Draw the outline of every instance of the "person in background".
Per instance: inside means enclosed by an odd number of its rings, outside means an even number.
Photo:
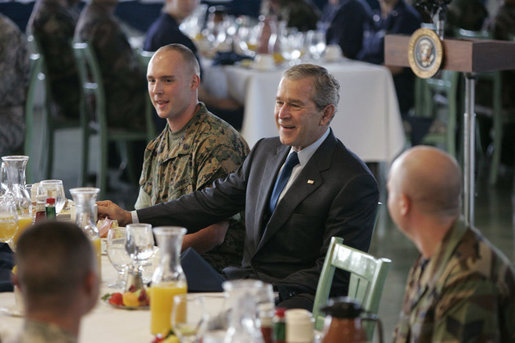
[[[28,35],[32,34],[44,59],[46,71],[46,76],[49,80],[52,103],[56,115],[61,118],[68,118],[78,120],[80,116],[80,99],[81,95],[79,75],[72,46],[75,28],[79,15],[78,0],[38,0],[34,8],[28,23],[27,29]]]
[[[317,30],[317,23],[320,17],[320,10],[313,4],[311,0],[264,0],[262,3],[261,13],[267,16],[274,16],[279,21],[287,21],[287,28],[295,28],[299,31],[304,32],[310,30]]]
[[[363,0],[341,0],[338,6],[326,32],[326,41],[327,45],[335,44],[340,46],[344,56],[351,59],[356,59],[359,52],[362,48],[363,37],[365,28],[370,26],[370,22],[372,15],[372,11],[367,3]]]
[[[135,208],[140,209],[176,199],[191,192],[209,187],[217,179],[226,176],[241,165],[249,151],[245,141],[234,128],[208,111],[203,103],[199,102],[197,97],[200,80],[200,75],[198,62],[191,50],[181,44],[171,44],[158,49],[149,63],[147,75],[149,93],[158,116],[166,120],[167,125],[160,135],[147,145],[140,181],[140,189]],[[241,262],[245,229],[242,220],[231,218],[185,236],[183,242],[183,250],[192,247],[198,252],[218,271],[230,265],[237,265]]]
[[[105,91],[108,127],[128,128],[142,130],[145,126],[145,99],[146,95],[145,84],[145,73],[137,56],[132,49],[127,38],[113,12],[117,4],[118,0],[92,0],[82,10],[75,32],[75,40],[82,42],[87,42],[92,46],[100,68]]]
[[[387,183],[389,212],[396,225],[416,246],[420,254],[409,274],[400,319],[394,334],[394,342],[513,342],[515,338],[515,270],[512,263],[474,228],[466,225],[460,220],[461,172],[457,162],[447,153],[432,147],[419,146],[408,150],[396,159],[391,167]]]
[[[451,37],[455,36],[458,29],[464,29],[474,31],[480,31],[486,28],[486,23],[488,19],[489,15],[488,11],[482,0],[452,0],[447,8],[445,28],[446,34]]]
[[[421,26],[420,16],[417,11],[403,0],[379,0],[380,8],[380,12],[373,14],[372,20],[372,24],[365,32],[363,40],[363,48],[358,54],[357,59],[377,64],[384,64],[384,36],[387,34],[401,34],[410,35]],[[403,118],[407,117],[409,109],[413,107],[414,103],[414,75],[409,68],[386,66],[391,70],[393,77],[398,101],[401,114]]]
[[[26,38],[15,24],[8,18],[0,13],[0,73],[2,82],[0,84],[0,156],[16,153],[21,149],[24,139],[25,121],[24,108],[29,80],[30,63],[28,46]]]
[[[54,221],[47,221],[29,228],[21,235],[17,244],[16,257],[17,273],[13,275],[14,283],[21,291],[24,304],[24,325],[15,343],[69,343],[78,341],[81,318],[95,306],[99,295],[99,274],[95,252],[93,247],[85,233],[76,224]]]
[[[211,187],[185,195],[178,199],[133,212],[126,212],[110,201],[98,202],[99,216],[117,219],[121,226],[136,220],[154,225],[182,225],[192,232],[245,210],[246,230],[243,259],[239,266],[223,269],[226,279],[255,278],[273,284],[279,295],[279,307],[312,309],[318,280],[331,237],[343,237],[347,245],[365,251],[369,248],[377,208],[378,190],[375,179],[365,164],[336,138],[329,126],[339,102],[339,83],[325,68],[310,64],[299,64],[285,71],[278,87],[274,114],[280,137],[262,139],[257,142],[241,167],[226,178],[215,181]],[[336,272],[331,296],[347,294],[348,279],[344,273]]]
[[[149,29],[145,37],[144,48],[145,51],[155,51],[161,47],[170,44],[176,43],[183,44],[191,50],[200,62],[197,48],[193,41],[180,30],[179,26],[182,21],[192,14],[198,5],[199,0],[166,0],[162,13]],[[199,94],[199,99],[204,102],[210,111],[226,121],[238,130],[241,128],[243,117],[243,108],[241,104],[229,97],[220,98],[213,95],[201,84],[198,90]],[[158,120],[155,125],[160,128],[164,128],[165,124],[163,120]]]

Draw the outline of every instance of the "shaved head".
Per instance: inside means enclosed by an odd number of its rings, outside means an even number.
[[[430,216],[443,217],[455,217],[459,215],[460,211],[461,179],[461,170],[455,159],[446,153],[436,148],[424,146],[418,146],[408,150],[399,156],[394,162],[390,171],[388,185],[389,189],[400,194],[404,194],[411,199],[420,212]]]

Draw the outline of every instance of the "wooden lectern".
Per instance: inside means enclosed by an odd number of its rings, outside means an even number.
[[[463,213],[466,225],[474,226],[474,175],[475,163],[474,159],[475,137],[475,73],[502,70],[515,69],[515,43],[505,41],[487,40],[446,39],[442,40],[444,55],[441,69],[457,71],[465,73],[465,105],[463,135],[464,153],[464,200]],[[385,65],[409,67],[408,56],[408,49],[410,36],[394,35],[385,35]]]

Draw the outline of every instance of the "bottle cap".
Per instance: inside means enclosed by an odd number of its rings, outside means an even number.
[[[52,197],[48,198],[47,197],[46,202],[47,204],[54,205],[55,203],[55,198],[50,198]]]
[[[328,315],[338,318],[355,318],[359,317],[363,310],[358,301],[354,299],[347,297],[339,297],[337,298],[329,299],[327,306],[321,308],[321,311]]]
[[[285,315],[285,313],[286,309],[281,307],[277,307],[275,311],[275,315],[278,317],[284,317]]]

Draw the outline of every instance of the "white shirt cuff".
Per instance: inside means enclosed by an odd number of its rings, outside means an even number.
[[[132,223],[136,224],[139,223],[139,219],[137,213],[137,211],[135,210],[133,211],[131,211]]]

